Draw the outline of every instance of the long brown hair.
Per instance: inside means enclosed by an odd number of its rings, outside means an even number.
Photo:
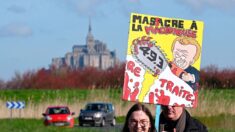
[[[151,126],[149,132],[154,132],[156,131],[153,117],[150,111],[147,107],[140,103],[137,103],[133,105],[129,110],[126,117],[124,126],[122,132],[129,132],[128,123],[128,121],[130,117],[133,112],[141,110],[142,111],[146,113],[146,114],[149,118]]]

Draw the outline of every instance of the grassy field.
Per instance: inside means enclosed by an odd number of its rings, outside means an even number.
[[[88,90],[68,90],[70,89],[64,90],[42,90],[26,89],[23,89],[19,90],[4,90],[0,91],[0,99],[5,101],[8,100],[21,100],[27,102],[35,103],[35,104],[47,101],[51,101],[55,100],[59,98],[62,99],[66,99],[67,102],[73,102],[77,100],[86,100],[88,95],[91,92]],[[99,91],[98,89],[97,91]]]
[[[51,126],[47,126],[47,127],[43,125],[42,120],[38,119],[0,119],[0,124],[1,132],[38,132],[62,132],[60,131],[65,132],[100,132],[104,131],[104,129],[103,128],[95,127],[97,128],[91,127],[80,127],[76,126],[73,128],[55,127]],[[108,127],[106,129],[105,127],[105,131],[107,130],[107,132],[120,132],[120,128]]]
[[[118,89],[111,89],[103,90],[97,89],[95,90],[1,90],[0,93],[0,118],[8,118],[10,115],[10,111],[6,107],[6,101],[22,101],[26,102],[26,108],[21,111],[17,110],[12,110],[12,116],[15,117],[19,117],[19,113],[20,113],[21,117],[28,118],[41,118],[43,113],[47,107],[47,106],[56,105],[65,105],[69,106],[70,109],[78,115],[80,111],[80,109],[84,108],[85,104],[88,102],[100,101],[105,102],[111,102],[115,105],[116,109],[116,111],[115,111],[117,115],[125,115],[130,105],[134,104],[130,102],[121,101],[121,89],[117,90]]]
[[[189,109],[190,113],[195,116],[212,116],[224,114],[227,115],[235,115],[235,90],[233,89],[225,89],[223,90],[219,89],[216,89],[212,90],[203,90],[199,92],[199,98],[198,107],[195,109]]]
[[[124,117],[130,107],[134,103],[121,100],[121,89],[116,89],[96,90],[91,90],[0,90],[0,119],[0,126],[1,130],[8,131],[20,130],[21,131],[35,130],[42,131],[57,131],[59,128],[44,127],[42,123],[42,114],[45,110],[47,106],[52,105],[68,105],[72,111],[76,113],[75,118],[79,114],[81,107],[82,109],[87,102],[97,101],[112,102],[115,106],[116,115],[120,118],[119,122],[123,122]],[[208,126],[209,131],[223,131],[230,132],[235,131],[235,90],[228,89],[222,90],[217,89],[213,90],[203,90],[199,92],[199,101],[197,109],[188,109],[192,116],[196,117],[198,119]],[[26,108],[20,111],[18,110],[13,110],[12,114],[13,118],[18,118],[20,113],[22,119],[8,119],[10,116],[10,111],[6,107],[6,101],[26,101]],[[155,114],[155,105],[146,105],[151,109],[153,114]],[[77,131],[82,128],[75,128],[73,129],[65,129],[62,131]],[[80,130],[83,131],[91,131],[89,130]],[[13,124],[10,127],[9,124]]]

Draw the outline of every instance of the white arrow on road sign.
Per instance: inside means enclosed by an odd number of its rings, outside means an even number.
[[[25,103],[20,101],[14,102],[16,101],[7,101],[6,103],[6,107],[10,109],[21,109],[25,108]]]

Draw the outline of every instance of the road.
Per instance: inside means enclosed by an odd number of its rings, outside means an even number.
[[[115,126],[107,125],[103,127],[95,126],[97,127],[86,125],[87,126],[82,126],[82,127],[78,125],[76,125],[74,126],[75,130],[77,128],[83,128],[86,129],[84,128],[93,129],[96,131],[107,132],[113,132],[113,131],[117,132],[115,131],[120,132],[122,130],[123,126],[123,124],[116,124]]]

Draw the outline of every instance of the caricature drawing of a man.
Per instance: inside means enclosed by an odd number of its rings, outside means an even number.
[[[171,71],[177,76],[183,80],[190,86],[191,86],[194,91],[196,91],[198,86],[199,80],[199,71],[195,68],[192,66],[197,59],[199,58],[200,54],[201,48],[197,41],[195,39],[186,37],[178,37],[173,41],[172,45],[172,49],[173,57],[172,63],[171,61],[169,65],[171,67]]]

